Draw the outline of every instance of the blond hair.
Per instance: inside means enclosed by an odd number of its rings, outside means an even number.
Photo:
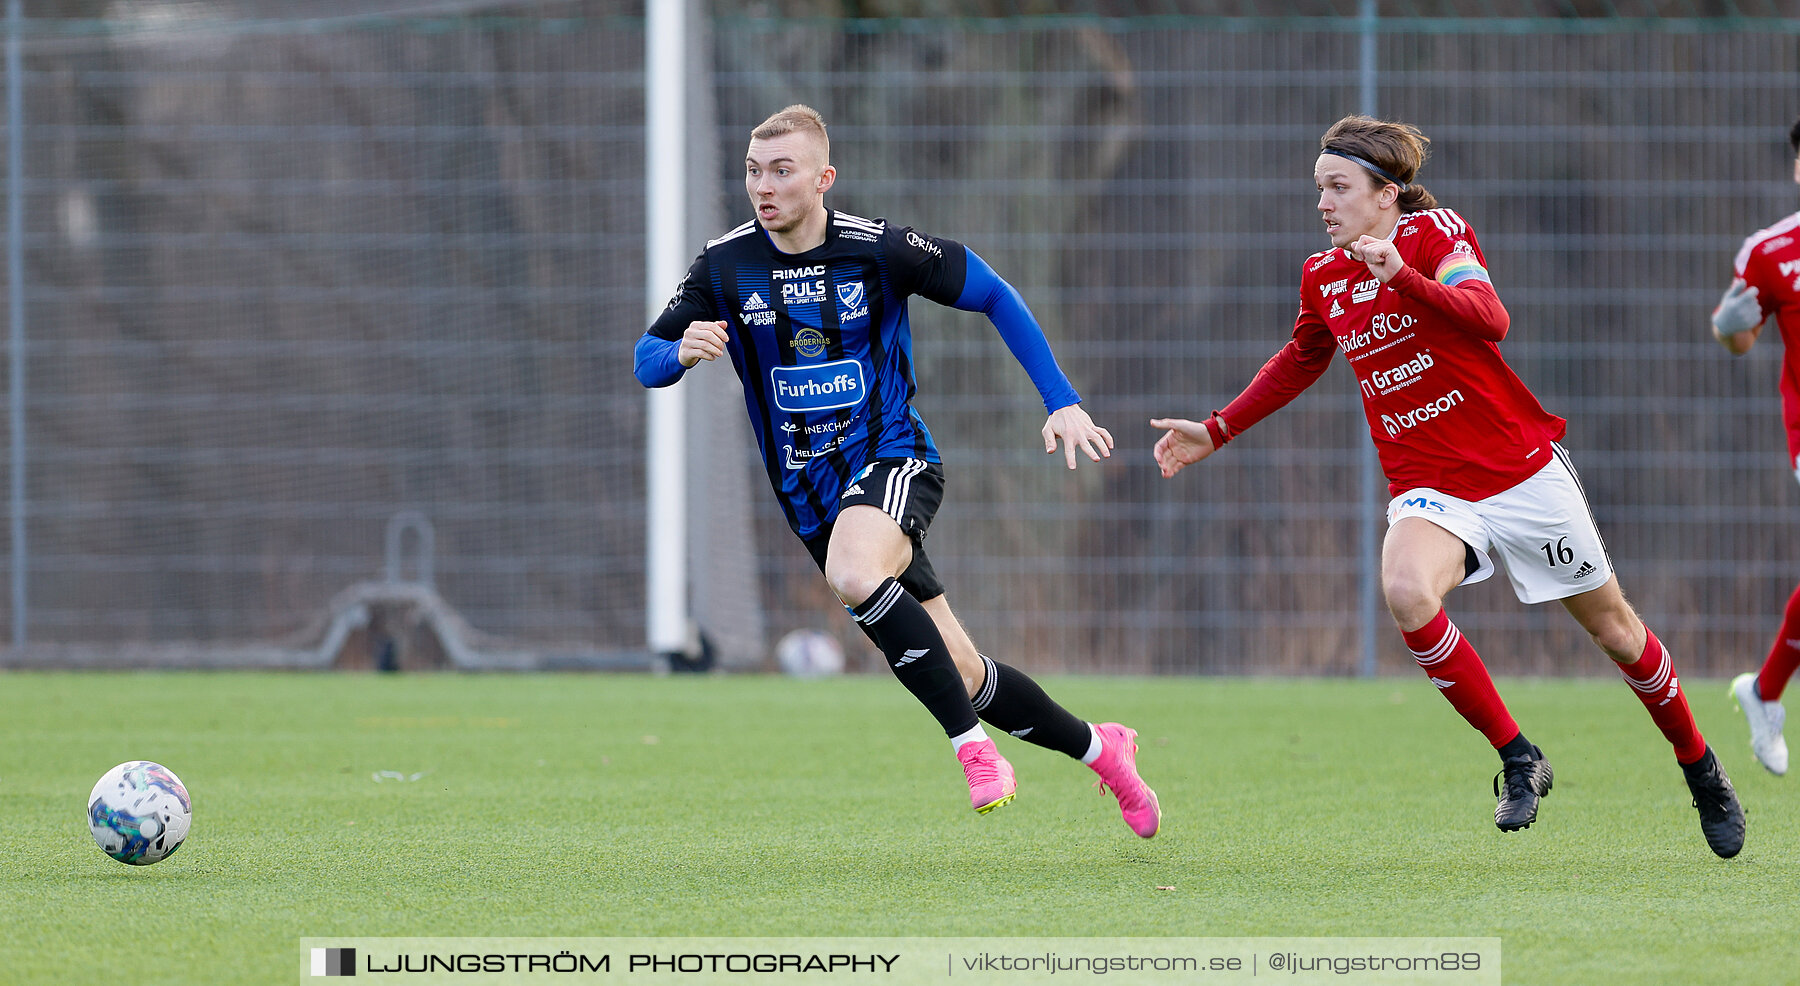
[[[796,133],[816,136],[824,151],[823,160],[829,162],[829,141],[824,120],[816,110],[804,104],[792,104],[771,115],[755,128],[750,135],[752,140],[765,140]]]

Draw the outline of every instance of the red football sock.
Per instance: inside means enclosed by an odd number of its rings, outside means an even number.
[[[1758,681],[1759,694],[1764,701],[1778,701],[1788,681],[1800,664],[1800,589],[1798,587],[1787,603],[1784,619],[1759,674]]]
[[[1403,637],[1417,662],[1456,710],[1497,749],[1521,734],[1520,729],[1507,710],[1478,654],[1441,609],[1432,620],[1417,630],[1403,632]]]
[[[1634,664],[1619,666],[1621,672],[1649,713],[1654,722],[1673,746],[1678,762],[1688,765],[1697,761],[1704,755],[1706,745],[1694,719],[1673,667],[1672,658],[1653,633],[1646,628],[1647,642],[1643,653]]]

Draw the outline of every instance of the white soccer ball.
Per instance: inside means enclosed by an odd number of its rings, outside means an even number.
[[[188,836],[191,818],[191,801],[185,786],[171,771],[156,762],[132,761],[116,765],[97,781],[88,800],[88,816],[91,832],[100,849],[116,860],[133,865],[150,865],[174,853]]]
[[[802,629],[793,631],[782,637],[776,647],[776,656],[783,671],[789,674],[806,677],[833,675],[843,672],[845,665],[844,651],[836,638],[822,631]]]

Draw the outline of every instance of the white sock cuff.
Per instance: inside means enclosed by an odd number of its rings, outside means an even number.
[[[969,730],[950,738],[954,750],[959,752],[962,747],[969,743],[979,742],[989,739],[982,726],[978,724]]]
[[[1103,744],[1099,733],[1092,723],[1087,723],[1090,733],[1090,744],[1088,750],[1081,758],[1081,762],[1085,765],[1092,765],[1102,752]]]

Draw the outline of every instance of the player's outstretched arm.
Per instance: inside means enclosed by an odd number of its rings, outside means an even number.
[[[1765,319],[1758,299],[1759,289],[1748,285],[1742,278],[1735,278],[1713,311],[1710,319],[1713,335],[1732,355],[1741,355],[1749,351],[1757,340]]]
[[[1042,430],[1046,454],[1055,454],[1060,438],[1064,448],[1067,467],[1071,470],[1077,469],[1077,447],[1091,460],[1097,462],[1104,457],[1109,458],[1115,441],[1107,430],[1094,424],[1088,414],[1076,403],[1055,410],[1049,417]]]
[[[1017,290],[1002,278],[975,252],[957,245],[965,260],[963,283],[953,301],[935,292],[926,296],[957,309],[985,314],[1038,390],[1046,409],[1052,416],[1060,410],[1079,403],[1081,398],[1058,364],[1041,327]]]
[[[1297,317],[1294,337],[1263,365],[1251,382],[1231,403],[1198,422],[1187,419],[1152,418],[1151,425],[1166,431],[1152,451],[1165,479],[1173,476],[1184,467],[1202,460],[1305,390],[1323,374],[1338,346],[1317,313],[1303,307]]]
[[[1186,466],[1199,462],[1213,453],[1217,449],[1205,423],[1184,419],[1155,418],[1150,421],[1150,426],[1166,430],[1154,447],[1153,454],[1164,478],[1172,477]]]
[[[1421,270],[1410,266],[1401,258],[1394,242],[1363,235],[1350,247],[1350,253],[1367,264],[1372,274],[1391,289],[1423,304],[1449,319],[1453,326],[1480,339],[1497,343],[1505,338],[1510,326],[1510,317],[1483,269],[1468,255],[1471,266],[1463,269],[1464,276],[1458,280],[1443,282]],[[1440,266],[1438,276],[1442,276],[1445,267]]]

